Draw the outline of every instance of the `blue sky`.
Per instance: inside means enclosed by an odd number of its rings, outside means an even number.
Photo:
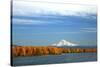
[[[75,4],[53,3],[41,2],[43,3],[37,2],[31,2],[23,0],[19,1],[20,0],[14,0],[13,3],[13,12],[12,19],[13,29],[12,33],[13,37],[13,43],[19,45],[37,45],[39,46],[44,45],[48,45],[59,42],[59,41],[64,39],[70,41],[70,42],[75,43],[81,46],[96,46],[96,35],[97,31],[96,29],[97,23],[96,25],[97,20],[95,19],[97,19],[96,15],[97,17],[96,10],[97,12],[96,6],[87,4],[85,5],[81,4]]]

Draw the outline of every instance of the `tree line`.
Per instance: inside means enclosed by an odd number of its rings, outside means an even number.
[[[97,52],[97,49],[95,48],[63,48],[57,47],[43,46],[36,46],[38,47],[34,46],[17,46],[10,48],[12,49],[12,53],[11,53],[13,57],[24,56],[36,56],[49,55],[60,55],[64,53],[79,53],[92,52]]]

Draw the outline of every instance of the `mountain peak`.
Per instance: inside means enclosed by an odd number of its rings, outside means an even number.
[[[77,44],[72,43],[66,40],[62,40],[57,43],[51,45],[53,46],[77,46]]]

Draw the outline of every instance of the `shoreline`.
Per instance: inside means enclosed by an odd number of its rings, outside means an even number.
[[[54,55],[59,55],[69,53],[97,53],[97,48],[72,48],[74,47],[70,48],[64,48],[60,47],[46,46],[14,46],[16,47],[11,47],[12,51],[11,56],[14,57],[18,57],[23,56],[21,57],[34,56],[41,56]]]

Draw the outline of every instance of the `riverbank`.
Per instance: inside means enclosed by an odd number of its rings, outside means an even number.
[[[16,47],[11,47],[12,51],[11,55],[12,53],[12,57],[25,56],[37,56],[50,55],[60,55],[64,53],[86,53],[97,52],[97,49],[95,48],[63,48],[59,47],[47,46],[14,46]]]

